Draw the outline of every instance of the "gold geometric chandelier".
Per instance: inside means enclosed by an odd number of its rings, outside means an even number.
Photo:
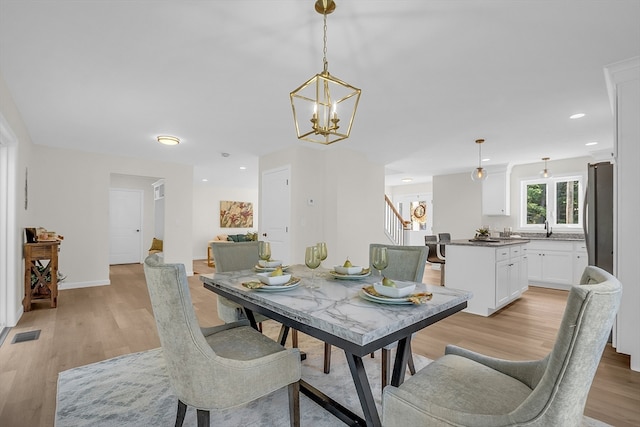
[[[327,15],[333,12],[336,6],[334,0],[317,0],[315,4],[315,10],[323,16],[324,23],[323,54],[323,71],[310,79],[290,93],[291,102],[296,130],[298,139],[328,145],[349,137],[359,101],[361,90],[329,74],[326,56],[327,48]]]

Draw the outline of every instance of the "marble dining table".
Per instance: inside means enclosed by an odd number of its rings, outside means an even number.
[[[292,328],[342,349],[345,353],[364,415],[364,419],[303,380],[301,382],[301,391],[347,424],[352,425],[381,426],[380,419],[363,363],[362,358],[383,347],[397,342],[397,350],[390,384],[397,386],[403,382],[410,351],[410,342],[412,334],[467,307],[467,302],[472,296],[471,292],[417,283],[415,292],[430,292],[433,298],[421,304],[388,304],[375,302],[363,295],[362,287],[381,280],[380,276],[374,274],[354,280],[337,279],[335,274],[321,268],[316,271],[313,283],[316,287],[310,288],[312,273],[305,265],[292,265],[286,271],[301,282],[285,291],[276,292],[262,289],[249,289],[242,285],[258,279],[255,271],[250,269],[230,272],[206,274],[200,276],[205,288],[242,305],[252,326],[257,328],[253,313],[259,313],[277,321],[283,325],[279,340],[284,346],[288,331]]]

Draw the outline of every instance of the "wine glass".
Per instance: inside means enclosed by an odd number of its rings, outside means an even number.
[[[314,285],[315,269],[318,268],[321,262],[319,251],[317,246],[311,246],[306,248],[305,258],[305,262],[306,266],[312,270],[312,276],[310,285],[308,287],[312,289],[317,287]]]
[[[327,246],[325,242],[320,242],[315,246],[317,246],[321,262],[325,260],[327,257]]]
[[[379,271],[380,276],[382,276],[381,271],[385,269],[388,265],[387,248],[385,247],[374,247],[372,253],[372,266]]]
[[[260,259],[264,261],[268,261],[271,257],[271,253],[270,242],[260,241],[258,243],[258,255]]]

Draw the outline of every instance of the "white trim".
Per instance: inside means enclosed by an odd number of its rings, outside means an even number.
[[[17,272],[18,264],[17,258],[22,241],[17,241],[17,220],[16,213],[18,208],[16,204],[17,196],[17,150],[18,140],[4,116],[0,112],[0,172],[0,212],[0,235],[5,236],[0,241],[0,328],[7,326],[15,326],[22,315],[22,307],[18,292],[22,287],[18,280],[21,275]]]
[[[63,290],[74,289],[94,287],[101,286],[106,286],[111,284],[109,279],[104,280],[89,281],[81,282],[60,282],[58,285],[59,290]]]

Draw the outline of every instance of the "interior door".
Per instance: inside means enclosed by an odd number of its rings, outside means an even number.
[[[261,225],[261,232],[259,236],[259,240],[269,241],[271,245],[272,258],[281,260],[286,264],[291,263],[290,254],[290,241],[289,236],[291,203],[290,198],[290,169],[287,165],[287,167],[263,172],[262,177],[260,211]]]
[[[122,189],[110,189],[110,212],[109,216],[110,228],[110,241],[109,264],[123,264],[138,263],[142,262],[142,224],[143,192],[140,190]]]

